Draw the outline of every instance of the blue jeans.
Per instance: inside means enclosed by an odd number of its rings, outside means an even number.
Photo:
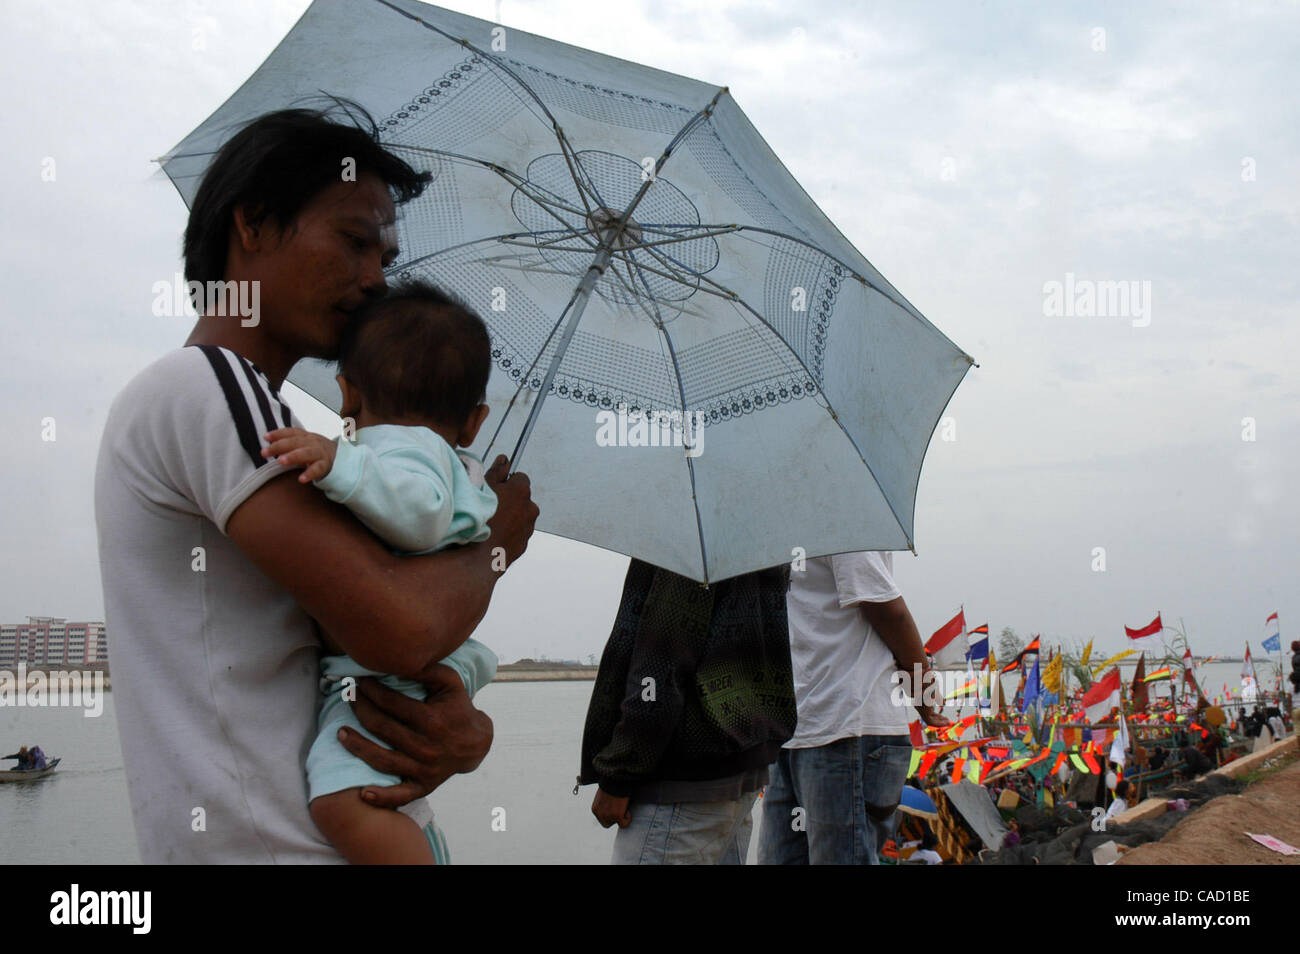
[[[734,801],[665,803],[633,802],[628,806],[632,819],[627,828],[617,829],[612,864],[744,864],[752,831],[751,811],[758,792],[751,792]]]
[[[893,820],[910,763],[912,748],[908,735],[851,737],[813,748],[783,749],[771,768],[769,785],[763,800],[763,816],[758,849],[759,864],[879,864],[878,851],[892,834]]]

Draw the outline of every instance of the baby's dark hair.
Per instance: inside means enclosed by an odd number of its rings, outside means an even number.
[[[378,417],[425,417],[445,426],[459,427],[485,398],[491,363],[490,338],[485,324],[465,303],[427,282],[415,280],[398,285],[388,295],[365,306],[347,323],[339,344],[339,372],[359,390],[368,408]]]

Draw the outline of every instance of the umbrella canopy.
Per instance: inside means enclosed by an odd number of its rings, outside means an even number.
[[[929,795],[922,791],[909,785],[904,784],[898,808],[904,813],[931,820],[935,820],[939,818],[937,807]]]
[[[427,190],[398,214],[402,258],[390,275],[428,279],[465,299],[490,326],[494,364],[487,400],[493,409],[473,450],[485,456],[504,452],[532,478],[540,529],[627,554],[700,581],[718,580],[806,555],[912,547],[916,487],[931,431],[972,360],[911,306],[834,227],[778,160],[724,88],[644,67],[416,2],[316,0],[259,70],[218,110],[163,158],[163,167],[189,204],[211,157],[240,126],[266,112],[301,104],[324,91],[357,101],[377,118],[386,147],[434,176]],[[336,410],[340,404],[331,366],[303,361],[289,379]]]

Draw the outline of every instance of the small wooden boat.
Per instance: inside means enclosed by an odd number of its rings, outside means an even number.
[[[47,763],[46,768],[25,770],[13,769],[0,771],[0,783],[13,783],[34,781],[45,777],[55,772],[57,767],[61,761],[61,758],[55,758]]]

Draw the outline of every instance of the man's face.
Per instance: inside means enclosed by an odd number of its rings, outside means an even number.
[[[387,289],[382,269],[396,259],[395,209],[386,185],[377,176],[362,174],[355,181],[334,183],[321,191],[300,211],[296,223],[279,234],[273,227],[270,236],[249,259],[252,276],[260,280],[261,307],[269,320],[265,331],[297,355],[331,359],[335,358],[341,333],[349,315],[369,299],[382,296]]]

